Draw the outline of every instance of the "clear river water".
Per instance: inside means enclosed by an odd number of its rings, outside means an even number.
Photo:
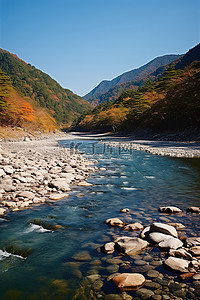
[[[139,236],[139,232],[125,232],[119,228],[109,227],[105,222],[106,218],[118,217],[128,223],[141,222],[145,227],[154,221],[167,222],[180,222],[187,226],[181,235],[194,236],[199,235],[199,215],[187,213],[186,209],[190,206],[200,206],[200,159],[179,159],[152,155],[142,151],[126,151],[122,149],[106,147],[96,140],[85,140],[63,140],[59,142],[60,146],[68,147],[73,141],[78,147],[90,159],[97,160],[96,166],[106,168],[106,170],[91,173],[87,180],[94,185],[87,187],[74,186],[68,198],[52,203],[36,206],[30,209],[10,213],[6,218],[0,220],[0,299],[68,299],[93,299],[91,295],[95,293],[101,295],[121,293],[108,278],[112,274],[118,272],[139,272],[146,276],[149,263],[142,265],[138,264],[138,260],[145,260],[145,256],[151,255],[153,261],[159,261],[164,255],[156,248],[148,248],[139,255],[134,257],[120,256],[116,253],[107,255],[99,251],[99,247],[120,235]],[[157,209],[163,205],[174,205],[183,209],[184,213],[173,215],[161,214]],[[60,224],[63,228],[59,230],[51,231],[30,222],[34,219],[39,219],[48,224]],[[95,286],[92,293],[86,282],[85,277],[92,274],[100,274],[99,286]],[[174,274],[164,269],[161,264],[153,267],[161,273],[173,276]],[[126,207],[130,209],[130,214],[121,214],[120,210]],[[113,264],[111,258],[119,258],[118,264]],[[27,254],[26,258],[21,257],[20,253]],[[136,292],[127,292],[134,297]],[[10,252],[19,253],[11,256]]]

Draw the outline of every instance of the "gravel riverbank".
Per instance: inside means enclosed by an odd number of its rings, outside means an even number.
[[[5,141],[1,143],[0,150],[0,162],[1,166],[0,171],[0,215],[4,215],[8,211],[16,211],[30,207],[33,205],[37,205],[51,201],[51,202],[68,197],[67,191],[68,193],[74,185],[87,186],[91,185],[86,180],[90,172],[95,172],[98,168],[94,166],[95,161],[89,161],[79,153],[68,149],[57,146],[57,139],[67,139],[67,135],[63,134],[61,135],[39,140],[11,141]]]
[[[111,140],[107,141],[102,141],[106,146],[113,147],[117,147],[121,149],[121,151],[136,150],[144,151],[150,153],[154,155],[168,156],[173,157],[194,158],[200,158],[200,143],[198,142],[178,142],[170,141],[172,142],[166,141],[161,141],[139,140],[130,140],[124,141],[123,138],[119,138],[116,142]]]

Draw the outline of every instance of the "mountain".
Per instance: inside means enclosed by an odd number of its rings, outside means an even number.
[[[200,138],[200,59],[199,55],[200,51],[200,44],[189,51],[174,64],[170,64],[159,78],[155,81],[146,81],[145,84],[137,89],[130,89],[122,92],[120,96],[114,103],[108,102],[97,106],[86,114],[81,116],[77,126],[79,130],[112,131],[116,132],[118,131],[142,135],[148,134],[152,136],[166,132],[174,133],[187,131],[189,139],[195,132]]]
[[[0,48],[1,89],[0,100],[6,103],[3,110],[2,102],[0,107],[1,115],[0,123],[5,122],[6,118],[6,112],[9,111],[5,109],[7,105],[12,110],[14,103],[18,110],[21,105],[21,101],[23,102],[33,110],[33,116],[31,120],[26,119],[26,125],[29,123],[27,122],[34,123],[34,128],[38,126],[38,128],[48,129],[48,123],[60,127],[69,127],[77,117],[86,110],[90,109],[91,105],[85,100],[71,91],[63,88],[53,79],[48,75],[20,59],[15,55],[8,52]],[[46,125],[42,124],[45,118],[40,117],[42,112],[50,122],[46,121]],[[7,120],[9,124],[20,124],[19,120],[15,121]],[[4,121],[2,121],[2,109],[4,116]],[[15,103],[13,100],[15,97]]]
[[[96,87],[86,95],[83,97],[88,101],[93,104],[97,104],[103,102],[116,100],[122,91],[128,88],[132,88],[133,87],[137,88],[142,85],[143,85],[145,81],[149,79],[154,80],[160,75],[164,72],[164,66],[179,58],[181,55],[163,55],[165,56],[158,57],[141,67],[130,71],[126,72],[110,81],[106,80],[103,81]]]
[[[180,58],[178,63],[176,65],[176,69],[183,69],[194,61],[196,60],[199,61],[200,59],[200,43],[194,47],[187,52],[184,56]]]

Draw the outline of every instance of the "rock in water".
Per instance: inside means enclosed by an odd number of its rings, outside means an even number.
[[[167,206],[165,207],[161,207],[159,208],[160,212],[169,213],[178,213],[182,211],[182,210],[177,207],[171,206]]]
[[[115,242],[115,246],[116,250],[125,254],[130,255],[134,255],[139,253],[149,245],[149,243],[148,242],[136,237],[131,237],[123,236],[118,238],[113,242]]]
[[[123,208],[123,210],[122,208],[120,212],[125,213],[127,213],[131,211],[127,208]]]
[[[168,259],[164,261],[164,265],[165,265],[174,271],[183,272],[181,273],[188,272],[189,262],[185,260],[180,258],[170,257]]]
[[[115,243],[113,242],[108,242],[110,243],[106,243],[105,245],[101,247],[101,251],[105,253],[110,254],[114,252],[116,250],[114,249]]]
[[[69,194],[65,193],[53,193],[55,194],[51,194],[49,197],[50,200],[58,200],[63,199],[69,197]]]
[[[170,238],[170,236],[162,233],[157,232],[153,232],[148,235],[148,240],[151,242],[155,243],[159,243],[166,240]]]
[[[128,230],[133,231],[142,230],[144,228],[142,224],[138,222],[135,223],[126,225],[124,228],[124,230]]]
[[[150,233],[153,232],[159,232],[165,234],[170,235],[176,238],[178,237],[178,234],[175,228],[175,227],[165,224],[156,222],[154,223],[150,226]]]
[[[123,273],[114,277],[113,280],[114,284],[117,285],[120,290],[125,291],[136,290],[143,286],[146,280],[145,281],[145,277],[141,274],[137,273]]]
[[[143,288],[139,290],[135,293],[141,297],[141,299],[153,299],[150,297],[154,296],[154,292],[151,290],[144,288]],[[165,299],[164,297],[163,299]]]
[[[87,186],[85,187],[89,186],[92,186],[92,184],[85,181],[82,181],[80,182],[76,185],[81,186]]]
[[[186,210],[193,213],[200,213],[200,208],[198,207],[190,207]]]
[[[186,249],[181,249],[175,250],[171,249],[169,252],[169,255],[174,257],[187,259],[188,260],[192,260],[192,255],[189,253],[188,253]]]
[[[118,218],[111,218],[109,219],[108,219],[104,222],[107,222],[105,223],[112,226],[123,227],[124,226],[124,222],[122,221]]]

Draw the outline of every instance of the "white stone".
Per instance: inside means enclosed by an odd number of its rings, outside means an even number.
[[[24,191],[18,194],[19,197],[27,198],[31,200],[35,197],[35,194],[32,192],[28,191]]]
[[[118,251],[128,255],[134,255],[141,252],[142,250],[146,248],[149,244],[148,242],[136,237],[131,237],[123,236],[118,238],[113,242],[115,242],[115,246],[117,250]]]
[[[167,213],[178,213],[182,211],[182,210],[177,207],[171,206],[167,206],[163,207],[161,207],[158,209],[162,212]]]
[[[148,239],[150,242],[159,243],[165,240],[169,239],[170,236],[162,233],[157,232],[153,232],[148,235]]]
[[[69,197],[69,194],[65,193],[53,193],[55,194],[50,194],[49,199],[52,200],[58,200]]]
[[[158,244],[158,245],[160,248],[175,249],[181,248],[183,246],[183,242],[180,240],[176,238],[170,237],[172,238],[168,238],[168,239],[163,241]]]
[[[85,187],[89,186],[92,186],[92,184],[85,181],[82,181],[80,182],[76,185],[81,186],[87,186]]]

